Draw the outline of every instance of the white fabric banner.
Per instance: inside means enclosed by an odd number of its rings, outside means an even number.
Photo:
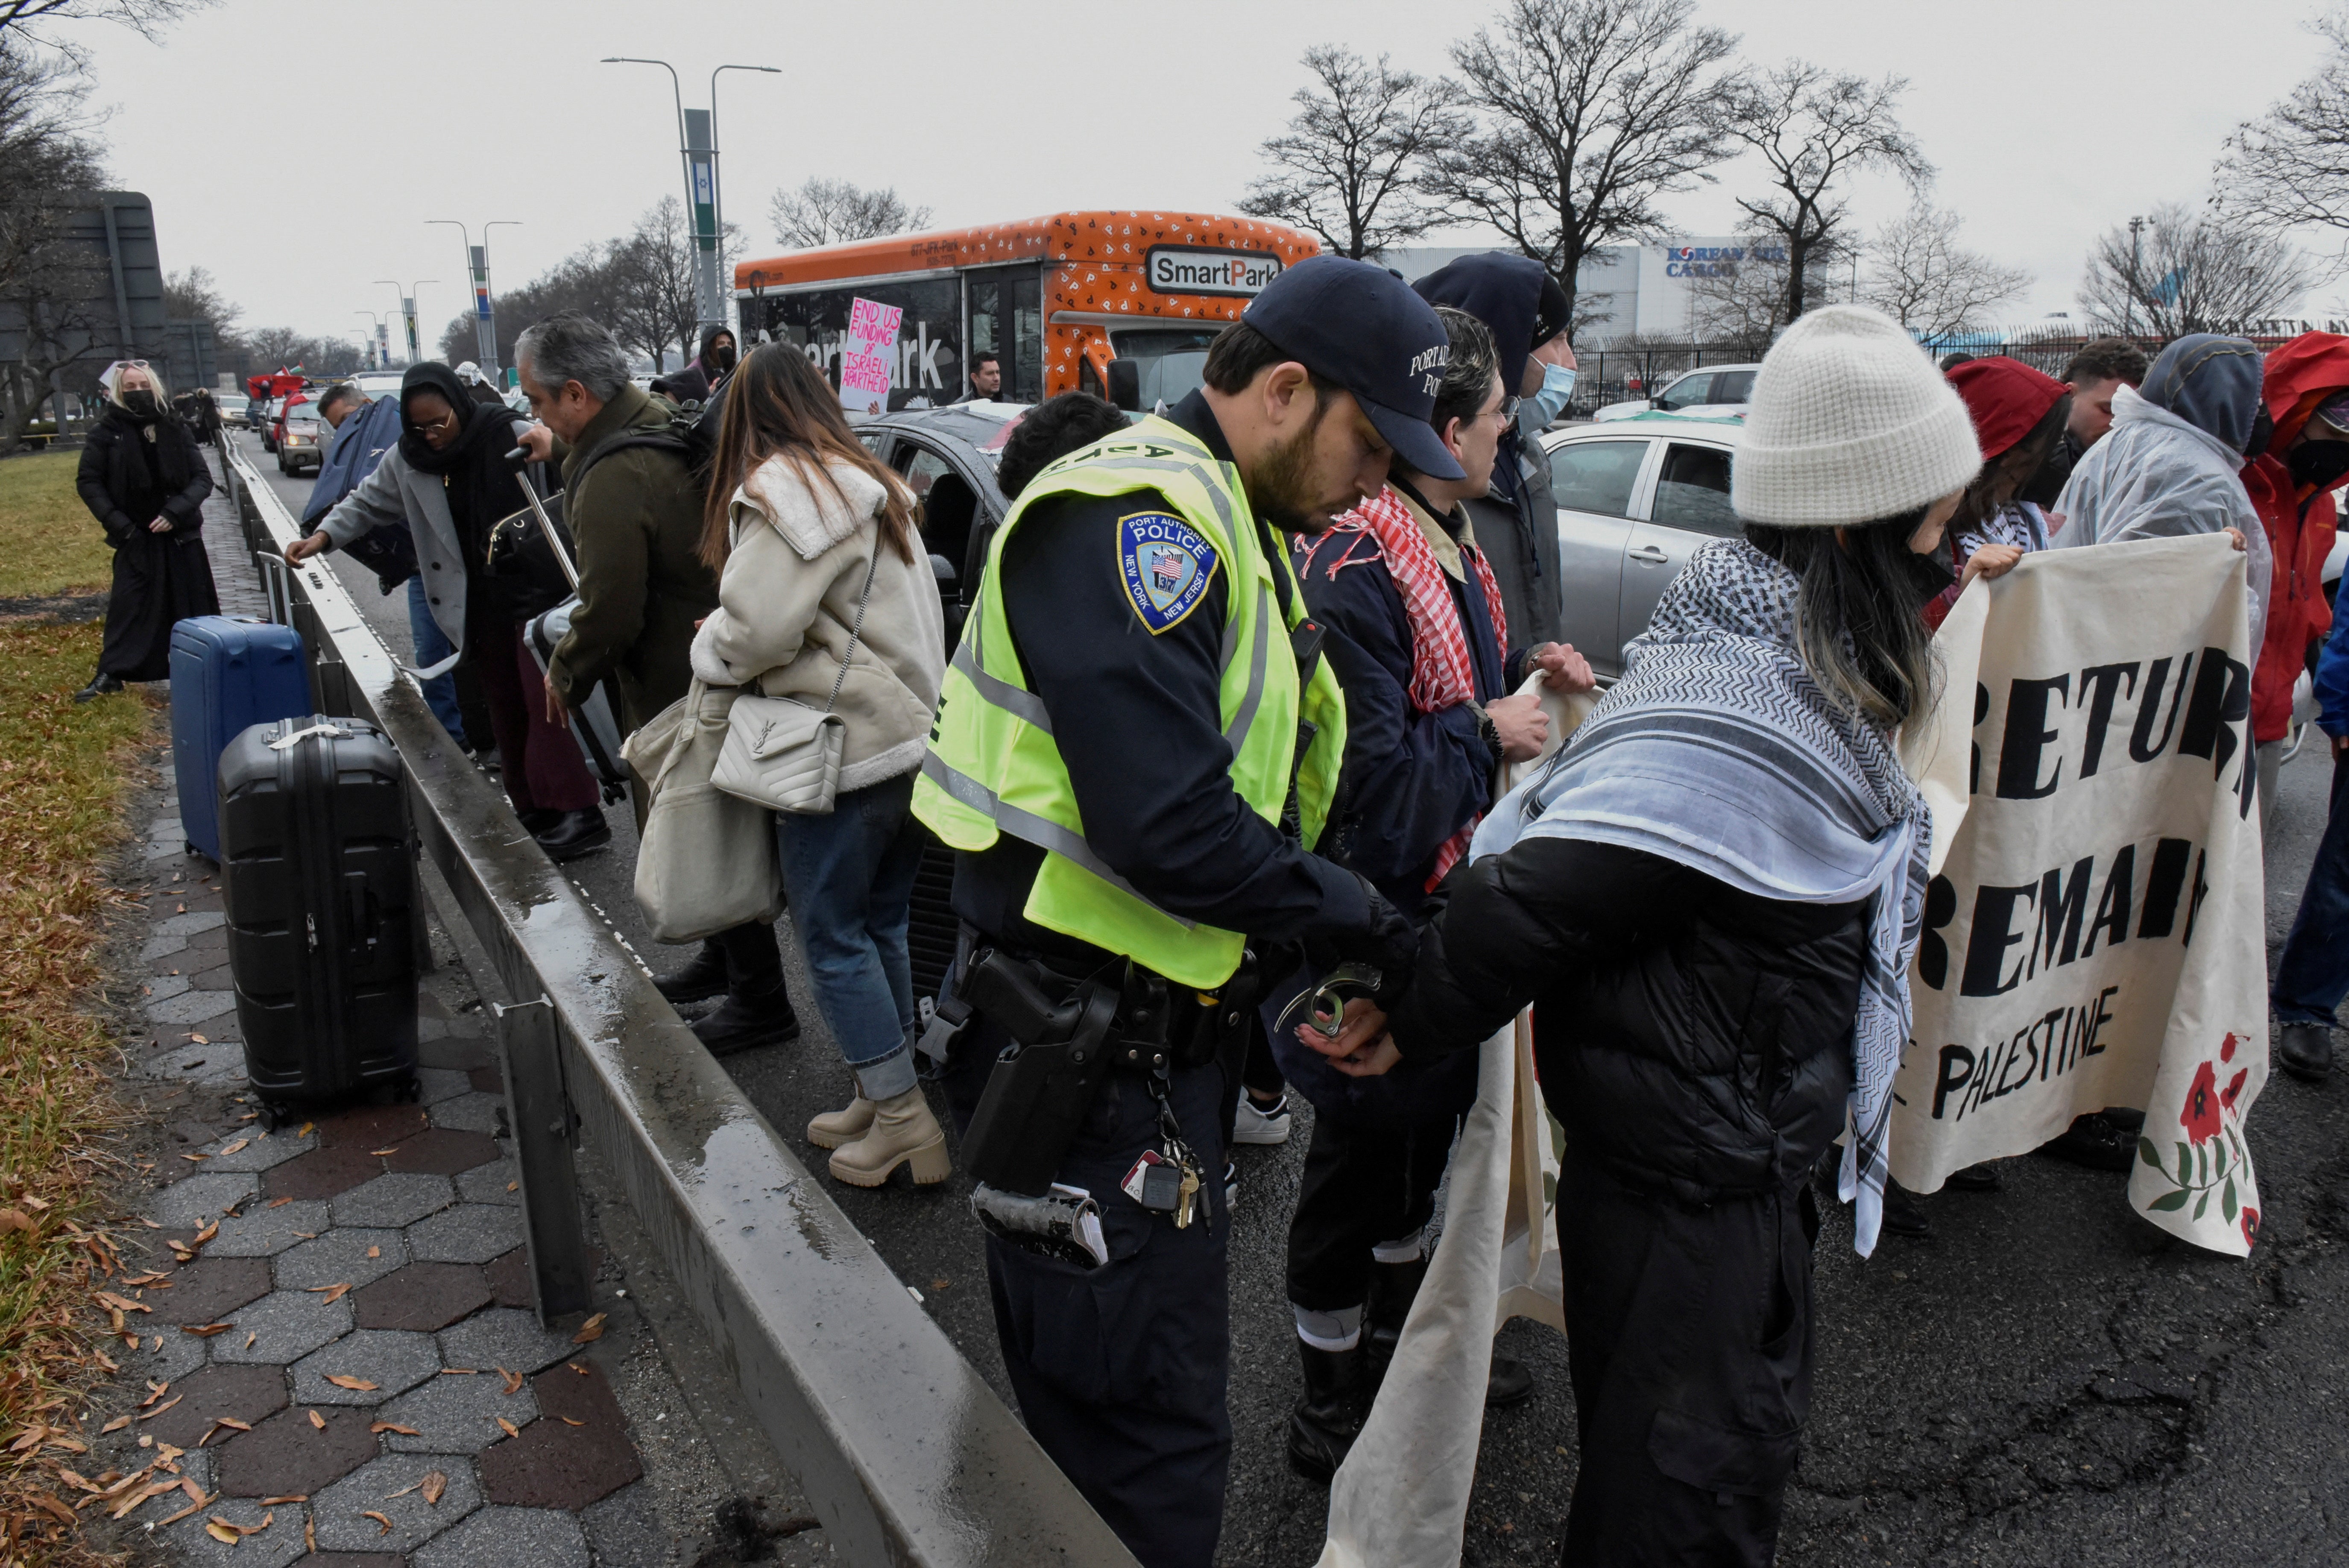
[[[1555,1192],[1551,1127],[1534,1078],[1529,1008],[1481,1046],[1479,1093],[1451,1156],[1442,1233],[1370,1417],[1332,1481],[1327,1540],[1318,1568],[1450,1568],[1459,1563],[1483,1423],[1493,1335],[1508,1318],[1523,1314],[1564,1330],[1558,1266],[1550,1212]],[[1521,689],[1539,695],[1552,722],[1547,756],[1596,705],[1595,698],[1551,693],[1535,680]],[[1506,771],[1495,799],[1537,764],[1538,759]]]
[[[2211,1251],[2248,1254],[2260,1205],[2242,1119],[2265,1082],[2268,1062],[2264,897],[2252,744],[2244,556],[2216,535],[2029,555],[2005,577],[1969,587],[1938,637],[1949,686],[1935,723],[1906,753],[1935,810],[1934,872],[1911,982],[1915,1022],[1897,1085],[1889,1157],[1893,1178],[1913,1191],[1932,1192],[1956,1168],[2031,1150],[2063,1132],[2076,1116],[2109,1107],[2142,1108],[2147,1115],[2129,1199],[2153,1223]]]

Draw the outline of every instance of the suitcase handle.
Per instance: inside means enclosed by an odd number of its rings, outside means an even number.
[[[375,917],[367,875],[354,871],[346,875],[344,879],[347,908],[347,925],[354,950],[372,950],[378,944],[380,920]]]

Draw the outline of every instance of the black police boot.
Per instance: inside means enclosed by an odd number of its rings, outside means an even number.
[[[1373,1263],[1365,1311],[1363,1342],[1366,1354],[1366,1384],[1371,1396],[1380,1388],[1393,1357],[1408,1314],[1428,1271],[1428,1261],[1424,1257],[1403,1263]],[[1530,1399],[1537,1386],[1529,1367],[1515,1358],[1495,1355],[1491,1361],[1485,1403],[1488,1408],[1505,1408]]]
[[[87,686],[77,692],[73,700],[78,703],[85,703],[102,696],[120,692],[125,689],[124,682],[117,677],[100,670]]]
[[[2089,1168],[2116,1173],[2129,1172],[2137,1158],[2137,1133],[2109,1119],[2099,1112],[2076,1116],[2065,1132],[2043,1146],[2036,1152]]]
[[[724,947],[715,939],[705,939],[692,960],[683,969],[655,978],[655,989],[674,1005],[684,1005],[722,994],[727,989],[728,972]]]
[[[611,840],[611,830],[600,809],[592,807],[584,810],[563,812],[551,826],[533,834],[534,839],[551,858],[560,863],[604,847]]]
[[[562,812],[549,808],[533,808],[518,814],[519,819],[526,831],[534,836],[547,832],[560,825],[564,815]]]
[[[1391,1365],[1404,1323],[1427,1272],[1429,1262],[1424,1257],[1400,1263],[1373,1262],[1364,1312],[1363,1333],[1368,1388],[1375,1394]]]
[[[780,972],[765,982],[733,987],[719,1006],[689,1025],[713,1055],[726,1055],[764,1046],[785,1044],[799,1037],[801,1027]]]
[[[1945,1186],[1961,1190],[1992,1192],[2002,1190],[2002,1177],[1994,1163],[1983,1162],[1953,1171],[1946,1178]]]
[[[1326,1351],[1299,1340],[1306,1393],[1294,1408],[1288,1427],[1288,1455],[1292,1469],[1308,1479],[1327,1486],[1351,1447],[1366,1417],[1371,1393],[1364,1374],[1363,1347],[1360,1345],[1344,1351]]]
[[[2323,1083],[2329,1075],[2333,1056],[2330,1027],[2323,1024],[2296,1023],[2284,1025],[2277,1041],[2276,1059],[2285,1071],[2309,1083]]]
[[[1921,1238],[1932,1234],[1931,1221],[1914,1196],[1888,1178],[1884,1189],[1880,1225],[1884,1232],[1909,1238]]]

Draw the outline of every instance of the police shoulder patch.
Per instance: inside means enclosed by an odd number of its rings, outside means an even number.
[[[1164,512],[1144,512],[1120,518],[1117,541],[1122,579],[1131,606],[1145,628],[1154,636],[1180,623],[1204,597],[1218,562],[1214,546],[1179,517]]]

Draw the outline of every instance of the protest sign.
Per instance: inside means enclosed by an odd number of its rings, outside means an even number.
[[[2246,1255],[2258,1228],[2259,1197],[2242,1121],[2266,1078],[2268,1054],[2264,900],[2252,741],[2244,557],[2219,535],[2028,555],[2006,577],[1971,586],[1937,639],[1949,684],[1935,727],[1905,750],[1935,809],[1935,861],[1911,981],[1912,1036],[1897,1081],[1889,1156],[1893,1178],[1913,1191],[1934,1191],[1954,1169],[2039,1147],[2084,1113],[2120,1106],[2147,1112],[2129,1199],[2150,1221],[2206,1249]]]
[[[885,305],[861,297],[853,297],[848,334],[840,352],[840,395],[844,410],[877,415],[888,411],[895,342],[905,311],[900,306]]]

